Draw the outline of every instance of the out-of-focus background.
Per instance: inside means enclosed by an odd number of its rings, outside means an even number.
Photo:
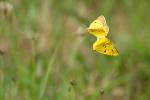
[[[149,11],[150,9],[150,0],[0,0],[0,100],[150,100],[150,19],[149,21],[150,15]],[[110,40],[114,42],[120,53],[120,55],[116,57],[107,56],[93,51],[92,49],[92,45],[96,38],[88,34],[85,30],[94,19],[101,15],[104,15],[110,30],[108,37]]]

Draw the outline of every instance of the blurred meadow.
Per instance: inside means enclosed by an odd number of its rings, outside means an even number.
[[[150,0],[0,0],[0,100],[150,100],[150,34],[150,5]],[[88,34],[85,30],[94,19],[101,15],[104,15],[110,30],[108,36],[110,40],[114,42],[119,51],[120,55],[116,57],[108,56],[92,51],[92,45],[96,38]]]

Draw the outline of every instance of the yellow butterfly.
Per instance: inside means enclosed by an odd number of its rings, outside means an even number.
[[[114,45],[110,40],[105,37],[100,39],[98,37],[97,41],[93,44],[93,50],[103,54],[114,56],[120,55],[119,54],[119,53],[117,49],[116,49]]]
[[[104,16],[100,16],[90,24],[89,28],[87,28],[87,31],[91,34],[99,38],[107,36],[107,35],[109,31],[109,27],[108,27]]]
[[[119,52],[118,51],[115,47],[113,43],[108,39],[106,37],[109,31],[109,27],[108,27],[104,16],[100,16],[90,24],[89,28],[87,28],[87,31],[91,34],[97,37],[97,41],[93,44],[93,50],[94,50],[100,53],[108,55],[115,56],[119,55]]]

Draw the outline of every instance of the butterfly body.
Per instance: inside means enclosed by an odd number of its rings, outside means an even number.
[[[117,50],[112,42],[107,38],[106,37],[109,31],[109,27],[108,27],[104,16],[100,16],[90,24],[89,28],[87,28],[87,30],[88,32],[96,37],[97,37],[97,41],[93,44],[93,50],[94,50],[100,53],[107,55],[115,56],[119,55],[119,54],[118,50]]]

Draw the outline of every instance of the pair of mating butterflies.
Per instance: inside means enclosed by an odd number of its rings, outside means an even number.
[[[93,44],[93,50],[94,50],[100,53],[108,55],[115,56],[119,55],[119,54],[118,50],[117,50],[112,42],[107,38],[106,37],[109,31],[109,27],[108,27],[104,16],[100,16],[95,20],[93,21],[87,29],[88,32],[96,37],[97,37],[97,41]]]

